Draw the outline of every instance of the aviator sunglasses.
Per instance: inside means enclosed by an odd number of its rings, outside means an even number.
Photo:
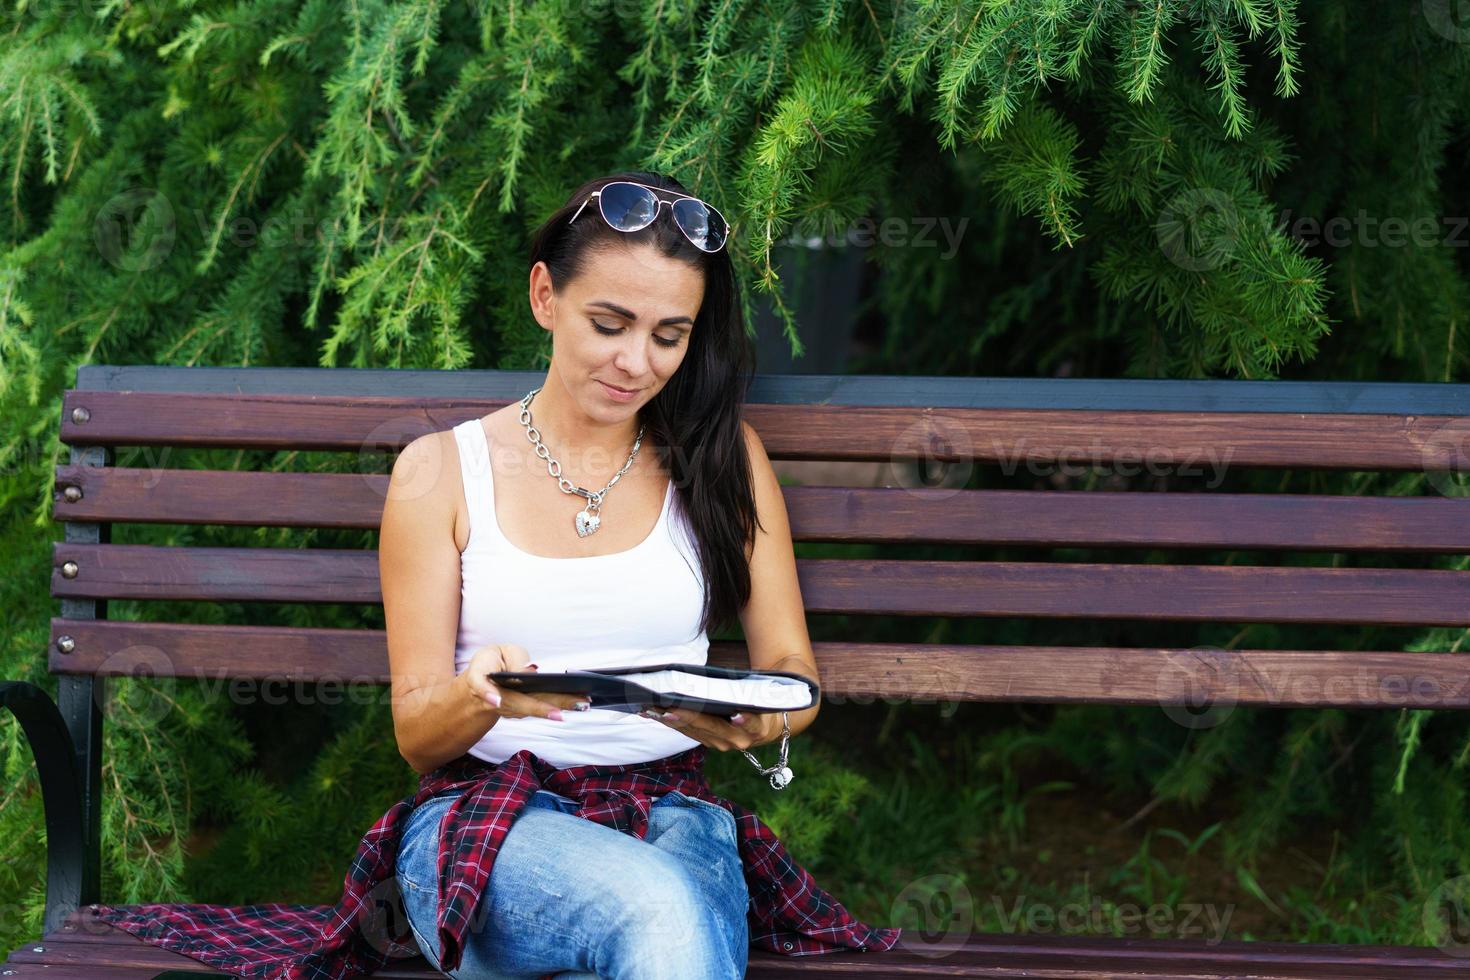
[[[718,210],[697,198],[630,181],[613,181],[592,192],[568,222],[573,223],[592,198],[597,198],[599,212],[608,225],[621,232],[635,232],[649,226],[657,217],[663,205],[668,204],[678,228],[694,246],[708,253],[716,252],[725,246],[730,226]]]

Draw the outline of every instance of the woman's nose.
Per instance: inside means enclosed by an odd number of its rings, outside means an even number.
[[[642,340],[635,335],[630,333],[631,340],[622,346],[615,357],[614,364],[627,378],[641,378],[646,376],[648,360],[646,351],[642,345]]]

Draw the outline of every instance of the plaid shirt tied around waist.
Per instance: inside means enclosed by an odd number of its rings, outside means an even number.
[[[751,945],[775,953],[796,956],[852,950],[887,951],[897,943],[901,929],[876,927],[858,921],[793,860],[777,837],[754,813],[713,793],[704,775],[707,747],[699,745],[657,760],[621,765],[582,765],[558,769],[526,749],[497,764],[465,754],[422,777],[416,793],[397,802],[365,834],[345,878],[343,894],[335,905],[263,904],[239,907],[182,903],[90,906],[97,918],[150,943],[190,957],[222,971],[261,980],[346,980],[373,973],[391,960],[421,955],[408,925],[395,877],[397,851],[410,813],[428,798],[453,790],[459,794],[444,816],[438,865],[440,877],[438,934],[443,971],[456,969],[503,839],[536,790],[545,788],[581,803],[575,815],[644,839],[653,800],[673,790],[721,806],[735,817],[738,847],[751,900],[747,913]]]

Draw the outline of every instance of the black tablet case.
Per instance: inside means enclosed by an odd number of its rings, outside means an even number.
[[[654,665],[559,672],[495,671],[486,676],[500,688],[534,694],[540,692],[587,693],[592,707],[634,713],[647,707],[680,708],[728,717],[739,711],[772,711],[762,706],[651,691],[636,682],[636,674],[668,669],[717,678],[741,679],[757,673],[799,679],[808,686],[811,695],[807,704],[786,710],[802,710],[816,704],[820,694],[819,685],[803,674],[774,670],[755,670],[683,663],[665,663]]]

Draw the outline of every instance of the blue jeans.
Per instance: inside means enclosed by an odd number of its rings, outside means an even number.
[[[672,790],[654,799],[644,840],[575,815],[578,803],[539,789],[512,825],[502,845],[470,931],[466,933],[460,966],[446,974],[459,980],[499,980],[555,974],[556,979],[604,977],[619,980],[670,980],[696,977],[720,980],[745,977],[749,944],[747,914],[750,900],[736,843],[735,818],[722,807]],[[453,798],[453,793],[427,799],[410,814],[397,861],[397,881],[411,929],[426,959],[439,971],[437,864],[441,820]]]

